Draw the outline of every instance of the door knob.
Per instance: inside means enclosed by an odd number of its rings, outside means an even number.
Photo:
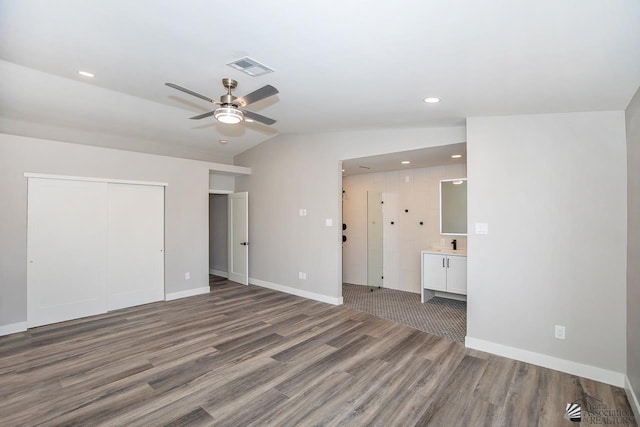
[[[249,242],[242,242],[239,244],[245,246],[249,245]]]

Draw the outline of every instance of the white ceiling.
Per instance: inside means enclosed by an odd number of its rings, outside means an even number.
[[[466,143],[453,144],[392,153],[346,160],[342,161],[343,176],[357,175],[387,171],[403,170],[446,165],[462,164],[466,164]],[[452,158],[451,155],[462,155],[458,158]],[[410,161],[410,164],[402,164],[403,161]]]
[[[367,2],[356,0],[334,2],[179,0],[0,0],[0,61],[0,105],[0,131],[208,160],[232,156],[280,133],[315,132],[334,130],[461,125],[470,116],[624,109],[640,84],[640,2],[636,0],[482,0],[408,0]],[[224,91],[219,79],[230,76],[240,82],[235,94],[242,95],[270,83],[280,90],[280,95],[252,105],[250,109],[279,121],[271,128],[259,124],[223,125],[210,118],[192,122],[189,117],[209,110],[207,103],[163,85],[171,81],[217,99]],[[249,77],[224,64],[247,54],[277,71],[260,77]],[[96,73],[96,79],[88,80],[76,75],[78,68]],[[426,96],[439,96],[443,102],[431,106],[421,101]],[[230,140],[225,146],[218,143],[220,137]]]

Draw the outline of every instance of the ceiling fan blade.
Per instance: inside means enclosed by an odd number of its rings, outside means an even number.
[[[194,120],[198,120],[204,118],[209,117],[213,115],[214,115],[215,111],[216,110],[212,111],[195,116],[190,118],[190,119]]]
[[[245,119],[248,119],[268,125],[272,125],[272,124],[276,123],[276,120],[269,118],[253,112],[245,110],[242,110],[242,111],[244,115]]]
[[[270,85],[267,85],[240,98],[238,98],[233,102],[242,107],[245,107],[250,104],[274,95],[278,94],[279,92],[276,88]]]
[[[173,83],[165,83],[165,85],[191,95],[202,99],[212,103],[216,103],[214,100],[206,96],[193,91]]]

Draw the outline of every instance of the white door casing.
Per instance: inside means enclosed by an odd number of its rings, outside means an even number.
[[[28,178],[27,260],[27,326],[33,327],[107,312],[107,199],[108,183],[102,183],[49,179]]]
[[[241,192],[229,194],[228,213],[229,228],[228,249],[228,279],[241,284],[248,285],[248,263],[249,259],[248,252],[248,247],[249,243],[248,236],[248,192]]]

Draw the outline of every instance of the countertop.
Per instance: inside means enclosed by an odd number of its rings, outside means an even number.
[[[432,248],[421,251],[421,254],[441,254],[448,255],[467,256],[467,254],[465,250],[455,250],[455,251],[449,248]]]

